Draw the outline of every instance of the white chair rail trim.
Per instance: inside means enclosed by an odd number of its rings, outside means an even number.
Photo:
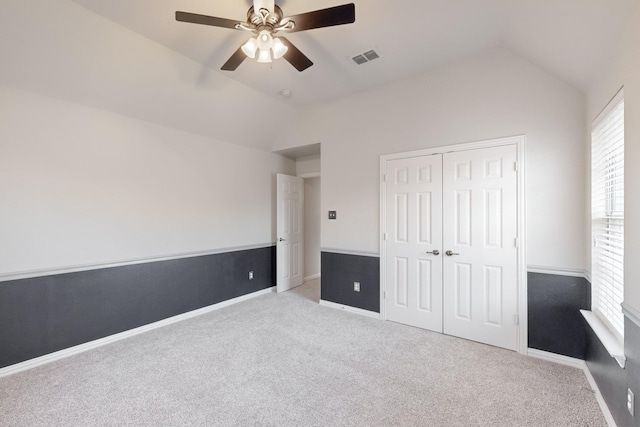
[[[623,314],[637,326],[640,327],[640,311],[639,311],[625,302],[624,301],[621,305]]]

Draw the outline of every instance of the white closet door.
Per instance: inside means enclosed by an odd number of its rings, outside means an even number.
[[[386,319],[442,333],[442,155],[435,155],[387,161],[385,206],[386,214],[386,256],[385,261],[386,303]]]
[[[516,247],[517,227],[517,208],[516,145],[504,146],[443,154],[443,226],[444,246],[443,263],[444,333],[509,349],[516,350],[517,334],[517,251]]]

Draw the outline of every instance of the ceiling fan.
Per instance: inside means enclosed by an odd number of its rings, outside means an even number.
[[[351,23],[355,22],[355,5],[352,3],[286,17],[280,7],[276,5],[274,0],[253,0],[253,5],[248,10],[246,23],[223,18],[178,11],[176,13],[176,21],[200,24],[251,32],[253,36],[234,53],[220,69],[227,71],[234,71],[248,57],[253,59],[257,57],[257,62],[270,63],[274,59],[283,58],[301,72],[313,65],[312,61],[308,58],[287,39],[281,36],[275,36],[279,32],[296,32]]]

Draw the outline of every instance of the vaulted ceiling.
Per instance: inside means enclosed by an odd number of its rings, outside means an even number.
[[[246,59],[235,72],[220,71],[221,64],[248,38],[245,32],[175,21],[176,10],[243,20],[252,1],[248,0],[56,0],[3,0],[0,18],[0,83],[45,95],[233,143],[270,151],[283,123],[295,117],[298,108],[329,101],[388,82],[419,74],[494,48],[506,48],[584,92],[605,64],[609,51],[615,47],[626,19],[640,5],[640,0],[398,0],[391,2],[356,0],[356,23],[289,34],[288,38],[315,63],[312,67],[300,73],[283,59],[267,65]],[[352,0],[276,0],[287,16],[337,5]],[[349,58],[374,47],[382,58],[359,66]],[[294,92],[289,100],[278,95],[283,88]]]
[[[300,73],[283,60],[268,65],[246,60],[236,71],[222,73],[269,96],[276,97],[282,89],[292,89],[293,95],[289,102],[294,105],[306,105],[326,101],[439,66],[489,48],[502,46],[556,75],[579,89],[584,90],[599,70],[607,51],[616,41],[621,24],[632,9],[638,5],[637,0],[398,0],[391,2],[356,0],[356,23],[292,34],[287,37],[314,62],[314,66]],[[252,0],[215,1],[211,0],[109,0],[75,0],[78,4],[193,59],[204,66],[217,70],[248,37],[244,32],[214,27],[176,22],[174,16],[176,10],[223,17],[243,21]],[[283,8],[285,16],[338,5],[352,0],[284,0],[275,2]],[[383,57],[358,67],[350,58],[373,48]]]

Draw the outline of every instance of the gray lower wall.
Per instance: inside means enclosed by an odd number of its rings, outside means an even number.
[[[591,308],[591,285],[585,278],[535,273],[528,273],[528,331],[529,347],[574,358],[585,360],[585,324],[579,310]],[[321,255],[321,298],[327,301],[380,313],[380,258],[376,256],[362,256],[323,251]],[[361,285],[361,292],[355,292],[352,285],[357,280]]]
[[[256,249],[101,269],[0,282],[0,368],[128,330],[270,287],[275,283],[275,246]],[[248,271],[254,271],[254,280],[248,280]]]
[[[275,283],[275,246],[257,249],[173,260],[0,282],[0,368],[47,354],[270,287]],[[640,417],[631,418],[626,408],[626,391],[628,386],[640,397],[640,327],[625,318],[625,351],[628,366],[623,370],[608,354],[589,326],[581,319],[578,310],[590,306],[590,284],[584,279],[553,275],[528,273],[529,347],[573,357],[584,358],[618,426],[640,426]],[[379,257],[322,252],[322,299],[375,312],[380,312]],[[361,282],[361,292],[353,292],[353,281]],[[249,282],[247,272],[253,270],[256,278]]]
[[[625,368],[626,378],[624,402],[626,403],[626,387],[630,388],[634,393],[636,399],[634,424],[630,425],[640,426],[640,327],[630,319],[625,318],[625,333],[624,344],[626,359],[627,357]],[[626,412],[624,416],[630,416]],[[624,425],[619,422],[618,426]],[[620,369],[618,365],[617,369]]]
[[[591,287],[589,281],[584,278],[535,273],[530,272],[527,276],[528,280],[527,288],[528,300],[528,347],[579,359],[585,360],[585,322],[579,311],[581,309],[591,310]]]
[[[351,255],[322,251],[321,256],[321,299],[332,302],[375,312],[380,312],[380,258],[376,256],[369,256]],[[354,285],[355,281],[360,282],[360,292],[354,292]]]
[[[640,328],[633,322],[625,317],[625,336],[624,341],[625,353],[627,360],[624,370],[618,364],[608,353],[592,329],[587,325],[586,363],[618,427],[635,426],[640,426]],[[635,412],[637,416],[633,417],[629,414],[626,406],[627,398],[627,388],[631,388],[636,398]]]

